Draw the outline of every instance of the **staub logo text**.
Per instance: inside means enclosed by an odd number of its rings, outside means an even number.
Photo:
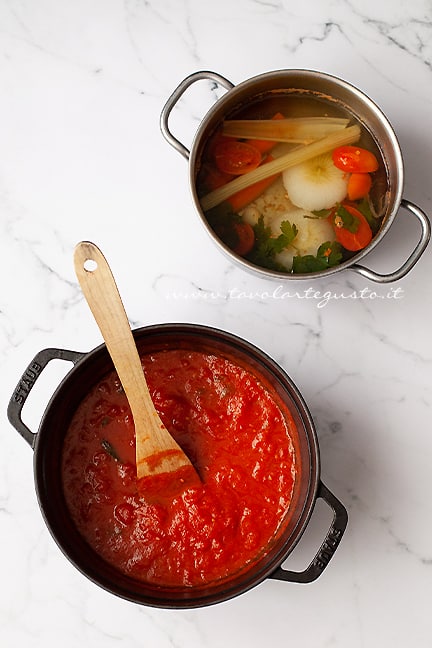
[[[329,533],[325,541],[321,547],[313,562],[314,565],[321,570],[325,568],[332,557],[338,546],[343,533],[340,529],[334,528]]]
[[[25,401],[36,380],[40,374],[42,370],[42,366],[37,362],[33,362],[27,369],[20,381],[14,394],[14,398],[15,402],[22,405]]]

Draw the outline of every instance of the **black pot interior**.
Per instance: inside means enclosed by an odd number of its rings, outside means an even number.
[[[170,348],[183,348],[225,355],[263,377],[274,390],[276,398],[289,407],[299,433],[293,440],[302,478],[297,479],[292,504],[271,547],[251,565],[227,580],[213,582],[205,586],[189,588],[167,588],[151,585],[124,575],[99,557],[83,539],[70,518],[62,489],[61,466],[62,447],[65,434],[75,410],[91,388],[114,368],[104,345],[83,356],[59,386],[46,408],[37,436],[34,461],[36,489],[41,510],[48,527],[59,547],[73,564],[92,581],[115,595],[138,603],[167,608],[187,608],[204,606],[229,599],[253,587],[272,573],[293,549],[305,528],[313,509],[319,478],[319,460],[316,436],[310,416],[301,396],[286,374],[267,356],[244,341],[221,331],[193,325],[169,324],[138,329],[133,332],[140,353]]]

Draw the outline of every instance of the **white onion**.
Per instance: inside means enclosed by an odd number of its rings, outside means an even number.
[[[309,211],[317,211],[331,208],[347,196],[348,174],[336,168],[332,160],[331,154],[323,154],[308,161],[285,170],[282,175],[284,185],[290,199],[293,204]]]

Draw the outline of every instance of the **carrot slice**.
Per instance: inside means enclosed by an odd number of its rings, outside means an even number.
[[[362,198],[366,196],[369,192],[372,185],[372,179],[369,173],[352,173],[349,178],[347,188],[347,193],[349,200],[354,201]]]
[[[236,193],[227,199],[227,201],[231,206],[234,212],[238,212],[260,196],[275,180],[279,174],[275,174],[255,183]],[[274,159],[268,155],[264,163],[264,164]]]

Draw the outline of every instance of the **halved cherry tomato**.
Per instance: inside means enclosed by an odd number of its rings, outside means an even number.
[[[336,148],[333,152],[332,155],[333,162],[337,168],[343,171],[351,173],[367,173],[376,171],[379,166],[378,160],[374,154],[366,149],[360,147],[347,145]]]
[[[242,175],[258,167],[261,162],[261,154],[259,150],[253,146],[245,142],[235,141],[221,141],[215,148],[214,156],[216,165],[220,171],[234,175]]]
[[[238,240],[233,250],[236,253],[241,256],[244,256],[249,253],[252,249],[254,245],[255,241],[255,234],[252,226],[248,223],[244,222],[240,223],[237,222],[232,225],[238,237]]]
[[[341,217],[337,213],[337,208],[333,211],[329,218],[334,228],[336,238],[345,249],[351,251],[358,251],[366,247],[372,239],[372,231],[368,222],[361,212],[353,206],[345,203],[341,205],[356,219],[358,223],[356,231],[352,232],[345,228]]]
[[[372,179],[369,173],[352,173],[348,180],[347,190],[348,200],[354,201],[364,197],[368,194],[372,185]]]

